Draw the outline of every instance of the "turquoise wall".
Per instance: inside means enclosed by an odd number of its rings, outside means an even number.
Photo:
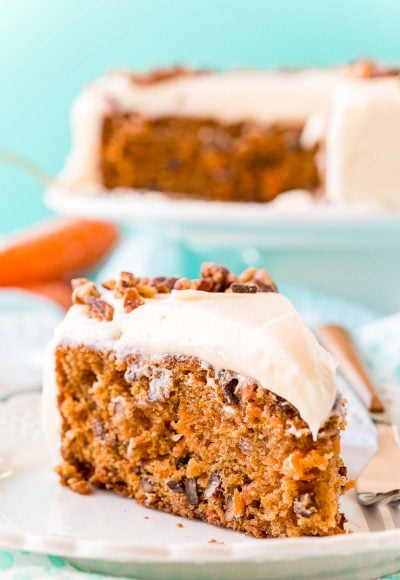
[[[209,67],[298,65],[309,64],[328,64],[366,56],[400,61],[400,0],[394,0],[67,0],[1,0],[0,5],[0,147],[28,157],[53,175],[59,170],[69,146],[68,112],[73,98],[87,82],[113,67],[133,67],[141,69],[157,65],[184,63]],[[44,217],[46,212],[41,203],[42,186],[19,170],[0,163],[0,234]]]

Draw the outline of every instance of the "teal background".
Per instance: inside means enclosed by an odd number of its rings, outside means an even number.
[[[322,65],[336,63],[366,56],[389,60],[399,60],[400,0],[90,0],[1,0],[0,5],[0,147],[27,157],[54,175],[61,167],[69,146],[68,116],[71,102],[84,85],[108,69],[116,67],[132,67],[137,69],[179,63],[209,67]],[[20,170],[0,162],[0,233],[4,233],[44,217],[47,213],[41,202],[42,186]]]

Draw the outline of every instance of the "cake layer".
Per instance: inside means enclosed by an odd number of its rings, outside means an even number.
[[[177,353],[189,356],[196,356],[218,368],[225,368],[257,380],[262,387],[285,399],[298,409],[300,415],[309,426],[314,437],[329,416],[336,396],[335,364],[332,358],[320,345],[301,320],[289,301],[281,295],[273,292],[250,294],[204,292],[191,290],[173,290],[172,293],[145,300],[144,304],[126,313],[122,300],[114,298],[111,292],[105,293],[101,299],[114,306],[113,320],[99,320],[88,317],[86,305],[76,303],[69,311],[56,333],[56,344],[85,345],[103,350],[112,350],[119,361],[123,360],[137,349],[144,349],[152,353],[162,354]]]
[[[327,535],[343,532],[343,517],[339,512],[339,496],[346,481],[345,470],[339,455],[339,432],[343,424],[340,400],[316,440],[294,407],[253,380],[226,369],[218,369],[199,358],[180,355],[152,355],[143,351],[132,352],[121,361],[113,352],[81,345],[63,345],[57,347],[55,354],[59,406],[62,422],[62,453],[64,461],[58,468],[62,483],[81,493],[88,493],[92,484],[135,499],[147,506],[249,533],[258,537],[272,537],[310,535]]]
[[[104,121],[101,154],[101,179],[106,188],[113,189],[118,187],[179,193],[212,200],[231,201],[254,201],[265,202],[274,199],[279,193],[295,189],[315,191],[319,182],[315,156],[318,147],[304,148],[301,142],[303,126],[284,124],[266,126],[255,123],[220,124],[210,119],[177,118],[165,117],[158,119],[149,119],[137,114],[118,114],[106,116]]]

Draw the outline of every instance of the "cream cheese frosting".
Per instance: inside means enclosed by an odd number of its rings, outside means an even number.
[[[398,76],[355,80],[351,79],[341,82],[334,93],[326,130],[326,180],[327,196],[334,201],[356,203],[378,203],[387,207],[400,208],[400,80]]]
[[[113,321],[101,321],[88,317],[84,305],[73,305],[57,330],[48,354],[44,393],[44,425],[49,441],[56,438],[57,425],[55,400],[54,349],[58,344],[82,344],[104,350],[112,350],[121,359],[138,349],[154,354],[173,353],[196,357],[217,368],[230,370],[257,381],[263,387],[284,398],[297,408],[300,415],[309,426],[314,438],[331,413],[336,396],[335,363],[332,357],[321,347],[312,333],[305,325],[289,300],[277,293],[238,294],[232,293],[214,293],[189,290],[183,290],[148,300],[141,306],[129,313],[124,312],[121,300],[115,299],[110,292],[102,296],[115,307]]]

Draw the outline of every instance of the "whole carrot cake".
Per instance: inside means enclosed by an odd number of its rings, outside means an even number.
[[[324,536],[343,532],[344,516],[340,513],[339,498],[346,485],[346,470],[340,456],[340,432],[344,427],[343,405],[335,385],[335,365],[330,355],[320,346],[287,299],[280,294],[267,272],[250,268],[237,277],[222,266],[204,263],[199,280],[160,277],[148,280],[123,271],[118,279],[103,281],[103,292],[86,279],[74,280],[73,305],[57,331],[49,351],[45,382],[43,410],[44,428],[55,459],[61,483],[84,495],[94,486],[108,489],[153,508],[245,532],[257,537]]]
[[[281,194],[293,190],[304,190],[332,201],[347,202],[377,202],[398,207],[400,183],[395,152],[400,152],[400,94],[399,71],[368,62],[359,62],[352,66],[322,69],[276,70],[238,70],[218,72],[178,68],[155,71],[140,75],[125,71],[111,72],[87,88],[77,100],[72,113],[73,147],[59,184],[72,192],[109,194],[152,191],[207,200],[269,202]]]

